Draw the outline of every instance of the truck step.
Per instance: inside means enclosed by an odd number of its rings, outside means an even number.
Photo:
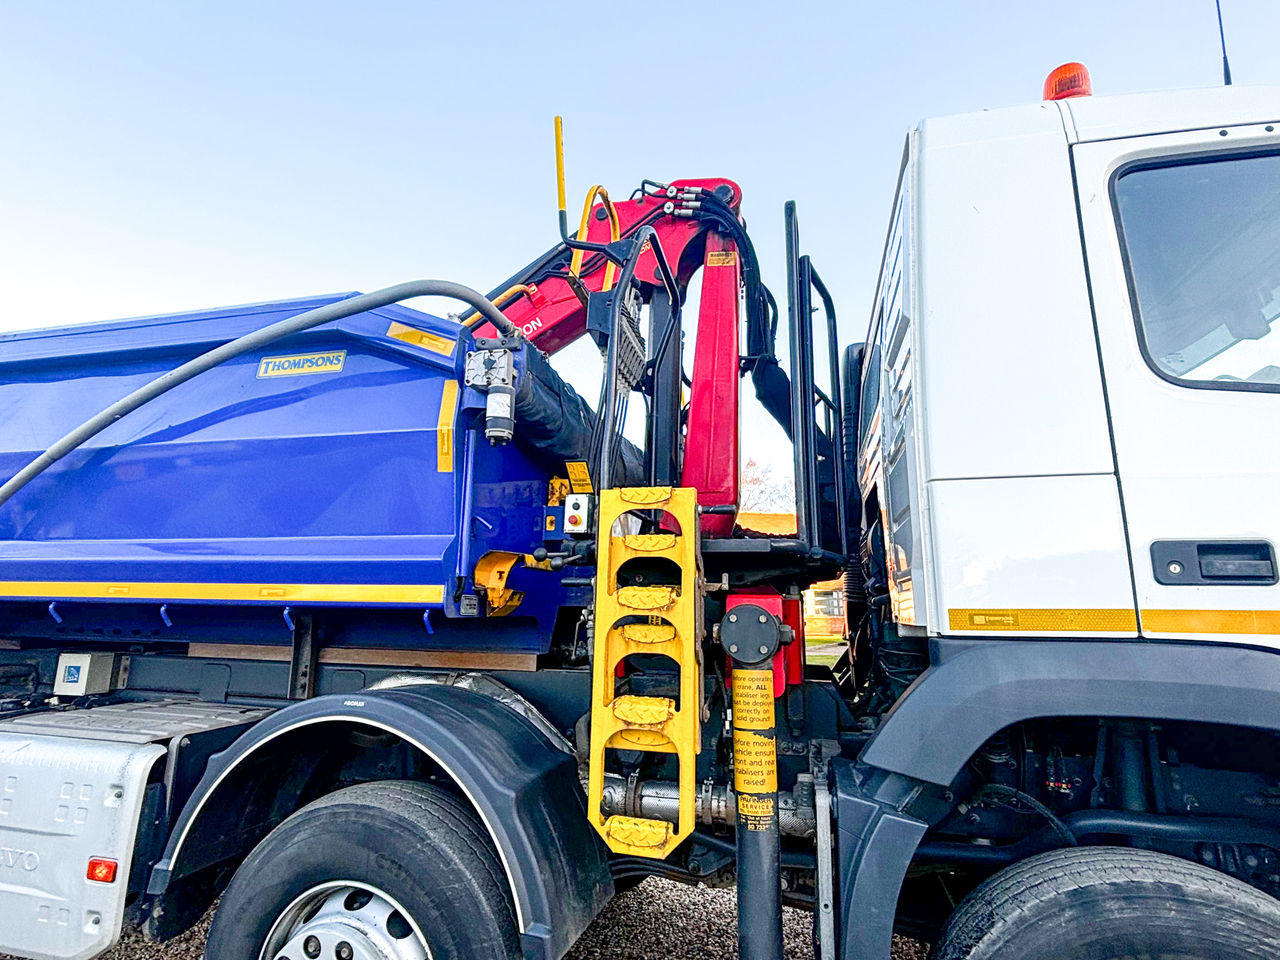
[[[615,815],[609,817],[605,822],[605,836],[612,844],[617,843],[621,849],[615,852],[637,852],[643,856],[650,856],[670,842],[673,830],[672,824],[666,821]]]
[[[616,603],[633,611],[660,611],[669,609],[680,599],[679,589],[665,586],[628,586],[617,589]]]
[[[660,728],[675,715],[675,701],[669,698],[625,695],[612,700],[612,709],[615,717],[632,727]]]
[[[660,858],[668,856],[693,830],[696,787],[695,760],[700,748],[702,687],[701,639],[704,583],[702,578],[696,491],[689,488],[657,487],[608,489],[600,493],[594,617],[593,698],[587,808],[592,823],[613,852]],[[610,749],[674,754],[679,768],[679,814],[676,824],[617,816],[605,818],[601,810],[606,763]],[[627,657],[636,654],[663,654],[679,666],[679,697],[641,696],[615,692],[619,675],[625,677]],[[622,584],[623,566],[634,559],[651,569],[657,559],[670,562],[657,566],[672,573],[663,584]],[[615,536],[613,532],[620,517],[638,512],[658,522],[656,531]]]

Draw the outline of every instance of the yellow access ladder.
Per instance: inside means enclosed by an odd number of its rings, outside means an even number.
[[[602,490],[598,508],[598,547],[594,618],[595,622],[588,800],[589,819],[614,853],[664,858],[694,830],[697,757],[700,747],[702,700],[701,640],[703,627],[703,587],[696,491],[690,488],[645,487]],[[676,754],[679,766],[679,822],[616,815],[605,817],[601,811],[606,753],[609,749]],[[671,658],[679,667],[679,698],[614,694],[618,663],[633,654],[660,654]],[[679,585],[619,585],[619,571],[628,560],[662,558],[672,561],[679,570]],[[680,533],[615,534],[616,523],[628,512],[661,510],[677,522]]]

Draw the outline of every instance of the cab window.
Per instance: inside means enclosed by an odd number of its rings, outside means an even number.
[[[1149,363],[1166,379],[1226,389],[1280,390],[1280,248],[1280,154],[1259,154],[1147,164],[1122,170],[1113,182],[1113,194],[1140,340]]]

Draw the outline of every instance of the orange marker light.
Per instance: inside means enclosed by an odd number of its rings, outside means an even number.
[[[91,881],[107,884],[113,883],[116,878],[118,866],[117,861],[103,858],[93,858],[89,860],[86,877]]]
[[[1058,67],[1049,74],[1044,84],[1043,99],[1049,101],[1092,95],[1091,79],[1088,70],[1083,64],[1076,62],[1069,62]]]

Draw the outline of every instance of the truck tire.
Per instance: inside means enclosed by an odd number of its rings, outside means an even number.
[[[413,781],[370,782],[347,788],[313,802],[286,819],[251,852],[234,875],[212,920],[205,960],[488,960],[521,956],[507,878],[489,837],[471,808],[440,787]]]
[[[1280,956],[1280,902],[1243,882],[1193,862],[1146,850],[1104,847],[1072,847],[1033,857],[1007,868],[978,887],[952,915],[931,955],[931,960],[1118,960],[1139,957],[1143,960],[1266,960]]]

